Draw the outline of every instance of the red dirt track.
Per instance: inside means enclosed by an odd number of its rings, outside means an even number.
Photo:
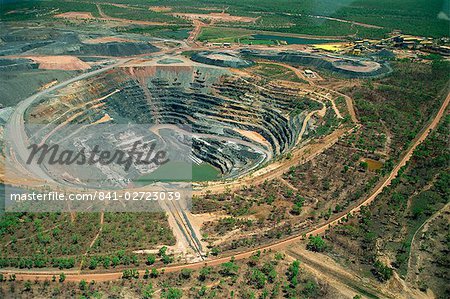
[[[418,135],[410,147],[402,157],[400,161],[387,177],[379,184],[368,198],[349,210],[344,212],[336,218],[318,226],[310,229],[302,234],[285,239],[278,242],[231,255],[237,260],[244,259],[249,257],[258,250],[279,250],[310,235],[322,234],[331,226],[337,225],[345,218],[348,213],[356,213],[360,211],[361,207],[369,205],[382,192],[384,188],[390,185],[393,179],[397,176],[399,171],[410,159],[414,151],[428,136],[431,131],[435,129],[445,112],[450,100],[450,93],[449,93],[435,116],[429,124]],[[98,281],[106,281],[120,279],[122,276],[122,272],[101,273],[83,273],[79,274],[76,270],[67,271],[51,271],[33,272],[9,270],[0,270],[4,275],[15,274],[17,280],[50,280],[53,275],[58,275],[62,272],[66,273],[66,281],[79,281],[84,280],[89,281],[93,280]],[[211,266],[219,265],[230,260],[231,256],[226,256],[204,262],[198,262],[190,264],[175,265],[161,268],[159,270],[165,269],[165,272],[174,272],[183,269],[198,269],[206,265]],[[145,270],[139,270],[141,276]]]

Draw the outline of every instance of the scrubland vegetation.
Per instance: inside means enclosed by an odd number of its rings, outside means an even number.
[[[392,151],[391,158],[395,159],[403,149],[405,149],[421,129],[432,113],[436,112],[445,94],[446,96],[449,77],[450,63],[442,60],[438,60],[430,64],[420,64],[407,61],[400,61],[393,64],[394,73],[383,79],[365,81],[362,85],[342,90],[355,100],[358,116],[364,127],[364,133],[355,139],[353,143],[358,148],[374,152],[386,146]],[[386,145],[388,136],[391,144]]]
[[[186,269],[175,273],[166,273],[150,268],[142,276],[134,269],[124,270],[121,281],[103,283],[83,280],[78,283],[60,283],[66,279],[64,274],[54,277],[53,281],[40,282],[26,281],[22,282],[14,281],[14,277],[1,277],[0,288],[0,295],[7,297],[12,294],[20,294],[24,296],[43,295],[65,297],[73,296],[87,298],[116,297],[157,298],[230,298],[320,298],[329,293],[329,285],[315,279],[312,275],[305,271],[300,261],[289,259],[280,253],[266,252],[256,252],[248,261],[234,261],[233,258],[217,267],[206,266],[197,270]]]
[[[311,0],[304,0],[293,3],[287,0],[275,1],[264,0],[228,1],[223,0],[207,1],[198,1],[186,0],[170,1],[165,0],[151,2],[153,6],[167,6],[171,8],[171,12],[186,12],[199,13],[220,12],[225,9],[230,14],[242,16],[259,17],[255,24],[238,23],[232,26],[250,29],[329,36],[382,37],[392,30],[397,29],[401,30],[405,33],[437,37],[448,36],[448,21],[438,17],[439,13],[449,9],[441,1],[415,0],[380,1],[376,0],[350,2],[346,0],[323,0],[319,1]],[[58,13],[71,11],[90,12],[95,16],[99,16],[97,7],[93,3],[100,3],[104,12],[112,16],[117,17],[138,20],[184,23],[183,19],[173,17],[167,13],[155,12],[148,9],[149,5],[148,1],[138,0],[89,1],[81,3],[60,0],[56,1],[25,2],[18,5],[2,5],[0,13],[3,19],[14,20],[39,18],[52,16],[52,9],[57,9]],[[329,17],[364,23],[381,27],[377,28],[351,24],[323,18]],[[21,14],[6,14],[13,8],[25,9],[29,13]],[[111,3],[126,4],[120,7],[111,5]],[[205,7],[213,7],[213,10],[198,10]],[[225,23],[221,26],[230,26]]]
[[[391,278],[393,268],[404,278],[409,270],[408,263],[411,253],[411,244],[413,236],[426,220],[448,203],[450,197],[448,167],[449,163],[448,130],[450,119],[448,115],[437,130],[415,151],[412,159],[407,166],[403,168],[399,177],[395,179],[392,185],[388,187],[372,205],[363,209],[361,214],[355,217],[350,217],[346,224],[332,229],[328,237],[334,247],[334,251],[344,259],[356,260],[358,264],[371,271],[381,281],[385,281]],[[425,283],[437,294],[444,297],[449,294],[449,289],[443,286],[442,278],[448,265],[448,258],[447,249],[438,246],[435,252],[437,262],[429,266],[437,276]],[[420,250],[434,251],[431,247],[427,249]],[[436,235],[445,234],[443,230]]]

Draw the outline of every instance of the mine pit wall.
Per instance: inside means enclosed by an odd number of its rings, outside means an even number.
[[[355,71],[344,69],[339,66],[340,63],[353,62],[358,61],[358,58],[354,58],[350,59],[346,58],[342,58],[334,60],[325,56],[318,55],[307,53],[292,53],[288,52],[272,53],[268,53],[246,50],[242,52],[244,56],[249,59],[264,59],[296,65],[308,66],[329,71],[348,78],[360,78],[379,77],[390,73],[392,70],[387,62],[379,62],[379,68],[368,71]],[[360,59],[361,62],[365,60]]]
[[[240,59],[239,57],[235,56],[236,60],[229,60],[215,59],[208,56],[212,52],[199,52],[201,53],[196,53],[190,58],[194,61],[205,64],[231,68],[242,68],[249,67],[255,64],[253,61],[249,60]],[[225,53],[219,53],[222,55],[228,55]]]
[[[203,137],[193,141],[194,153],[197,157],[221,170],[228,177],[236,177],[247,169],[254,168],[256,163],[264,163],[264,152],[270,152],[273,158],[294,146],[307,111],[297,115],[291,115],[295,96],[291,94],[283,94],[267,85],[262,88],[255,82],[249,82],[232,76],[225,70],[218,68],[184,66],[178,67],[164,65],[160,66],[117,68],[73,84],[44,97],[36,104],[30,107],[26,113],[26,119],[35,123],[51,123],[55,125],[66,123],[93,123],[108,114],[113,123],[173,124],[186,124],[192,127],[193,132]],[[241,135],[235,128],[258,133],[266,139],[270,147]]]
[[[20,58],[16,59],[0,59],[0,72],[10,72],[23,71],[27,71],[33,69],[38,69],[39,64],[32,62],[34,61],[27,59]]]

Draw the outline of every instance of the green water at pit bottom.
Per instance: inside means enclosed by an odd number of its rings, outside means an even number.
[[[138,186],[144,186],[154,182],[166,182],[189,181],[197,182],[206,181],[212,181],[220,179],[221,172],[218,169],[207,163],[195,164],[191,164],[186,162],[174,161],[170,161],[167,163],[162,165],[157,169],[151,173],[142,176],[133,181],[134,184]]]

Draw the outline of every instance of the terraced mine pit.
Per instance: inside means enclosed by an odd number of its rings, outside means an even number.
[[[67,124],[77,124],[83,126],[90,124],[151,124],[158,130],[172,130],[178,134],[187,134],[177,125],[188,125],[191,129],[193,151],[191,157],[194,181],[206,181],[218,179],[233,179],[248,173],[258,168],[294,147],[299,139],[300,132],[304,133],[309,124],[304,121],[307,114],[324,106],[316,100],[308,97],[305,90],[281,88],[272,83],[263,82],[254,77],[240,77],[227,69],[195,63],[177,56],[115,68],[73,83],[41,96],[25,112],[25,121],[34,124],[44,124],[60,130]],[[143,170],[139,170],[142,177],[153,175]],[[55,132],[48,129],[46,134]]]

